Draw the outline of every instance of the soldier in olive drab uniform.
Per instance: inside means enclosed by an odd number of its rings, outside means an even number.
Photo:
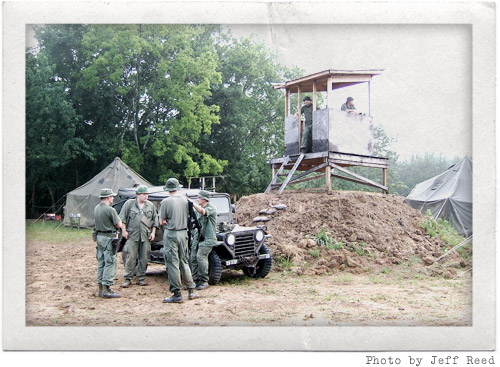
[[[118,298],[121,296],[114,293],[109,287],[114,284],[114,279],[117,270],[116,251],[116,243],[113,243],[113,239],[117,237],[117,229],[122,229],[122,223],[115,209],[111,206],[117,193],[113,193],[112,189],[102,189],[100,192],[101,203],[97,205],[94,209],[95,226],[94,230],[97,243],[96,250],[96,257],[98,262],[97,277],[97,282],[99,286],[99,297],[108,298]]]
[[[194,299],[199,297],[194,291],[196,284],[194,283],[188,261],[188,231],[187,233],[189,211],[188,198],[179,194],[178,189],[182,187],[176,178],[171,178],[167,180],[164,190],[169,191],[169,197],[162,200],[160,208],[160,224],[164,226],[163,242],[165,261],[169,280],[170,290],[173,294],[172,296],[163,300],[164,303],[179,303],[183,302],[181,291],[182,280],[189,290],[189,299]]]
[[[356,109],[356,108],[353,103],[353,99],[352,97],[348,97],[345,103],[341,106],[341,110],[344,111],[356,114],[359,114]]]
[[[145,281],[146,271],[151,244],[149,242],[154,240],[158,223],[157,210],[153,203],[148,200],[148,188],[144,185],[140,185],[136,190],[137,199],[129,199],[123,206],[120,212],[120,217],[123,223],[122,235],[127,240],[124,250],[127,254],[124,274],[125,282],[120,286],[126,288],[130,286],[137,260],[138,260],[137,273],[136,271],[137,284],[141,286],[146,286],[147,282]]]
[[[209,264],[208,257],[213,247],[217,245],[216,228],[217,210],[210,202],[209,193],[205,191],[200,191],[197,198],[198,204],[193,203],[193,206],[197,212],[197,217],[201,224],[201,232],[199,235],[195,235],[191,248],[191,262],[193,277],[197,283],[196,290],[202,290],[208,287],[208,270]]]
[[[312,121],[313,107],[311,103],[311,98],[307,96],[304,99],[305,105],[301,109],[300,115],[304,114],[305,120],[305,126],[302,134],[302,138],[301,145],[300,149],[302,153],[306,153],[311,152],[312,146]],[[299,117],[299,113],[296,113],[295,116]]]

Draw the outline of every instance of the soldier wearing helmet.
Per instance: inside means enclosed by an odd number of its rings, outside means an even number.
[[[126,253],[126,259],[124,276],[125,282],[120,286],[127,289],[131,284],[133,273],[137,263],[137,269],[136,276],[138,285],[145,286],[148,284],[145,280],[147,264],[151,245],[150,241],[154,240],[156,233],[156,229],[159,225],[158,220],[157,210],[153,203],[148,200],[148,188],[144,185],[139,185],[136,190],[136,198],[127,200],[120,212],[120,217],[123,223],[123,227],[122,231],[123,237],[127,240],[124,249]]]

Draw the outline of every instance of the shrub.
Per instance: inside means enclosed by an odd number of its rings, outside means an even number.
[[[464,237],[460,235],[454,227],[454,226],[444,219],[440,218],[436,220],[434,219],[430,210],[426,210],[424,214],[425,218],[422,226],[425,230],[431,237],[440,236],[444,242],[452,247],[456,246],[458,244],[464,240]]]

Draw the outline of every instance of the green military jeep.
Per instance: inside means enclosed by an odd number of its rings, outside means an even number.
[[[210,202],[217,208],[217,235],[218,245],[214,247],[209,256],[209,279],[208,283],[212,285],[218,283],[221,278],[223,269],[229,269],[242,270],[248,277],[263,278],[270,272],[272,265],[272,255],[270,250],[264,242],[270,237],[265,226],[245,227],[237,225],[233,219],[234,207],[231,203],[229,195],[225,193],[210,192]],[[150,263],[164,264],[163,243],[163,228],[157,228],[155,239],[151,244],[149,259]],[[170,195],[160,186],[149,188],[149,200],[156,206],[159,212],[160,202]],[[136,188],[123,188],[118,191],[118,196],[114,207],[119,212],[124,202],[128,199],[136,197]],[[195,201],[200,190],[194,189],[180,189],[179,194],[187,196],[190,200]],[[122,258],[125,265],[126,253],[123,250]]]

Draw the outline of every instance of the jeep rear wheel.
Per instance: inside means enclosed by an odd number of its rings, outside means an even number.
[[[220,258],[214,250],[212,250],[209,255],[208,257],[209,265],[209,277],[208,282],[210,285],[214,285],[218,283],[220,281],[222,273],[222,267]]]
[[[263,278],[268,275],[271,269],[272,265],[272,258],[271,251],[267,246],[263,244],[259,250],[259,254],[267,254],[271,255],[269,258],[262,259],[258,261],[255,267],[255,271],[251,268],[247,267],[243,267],[244,274],[250,277],[259,278]]]

